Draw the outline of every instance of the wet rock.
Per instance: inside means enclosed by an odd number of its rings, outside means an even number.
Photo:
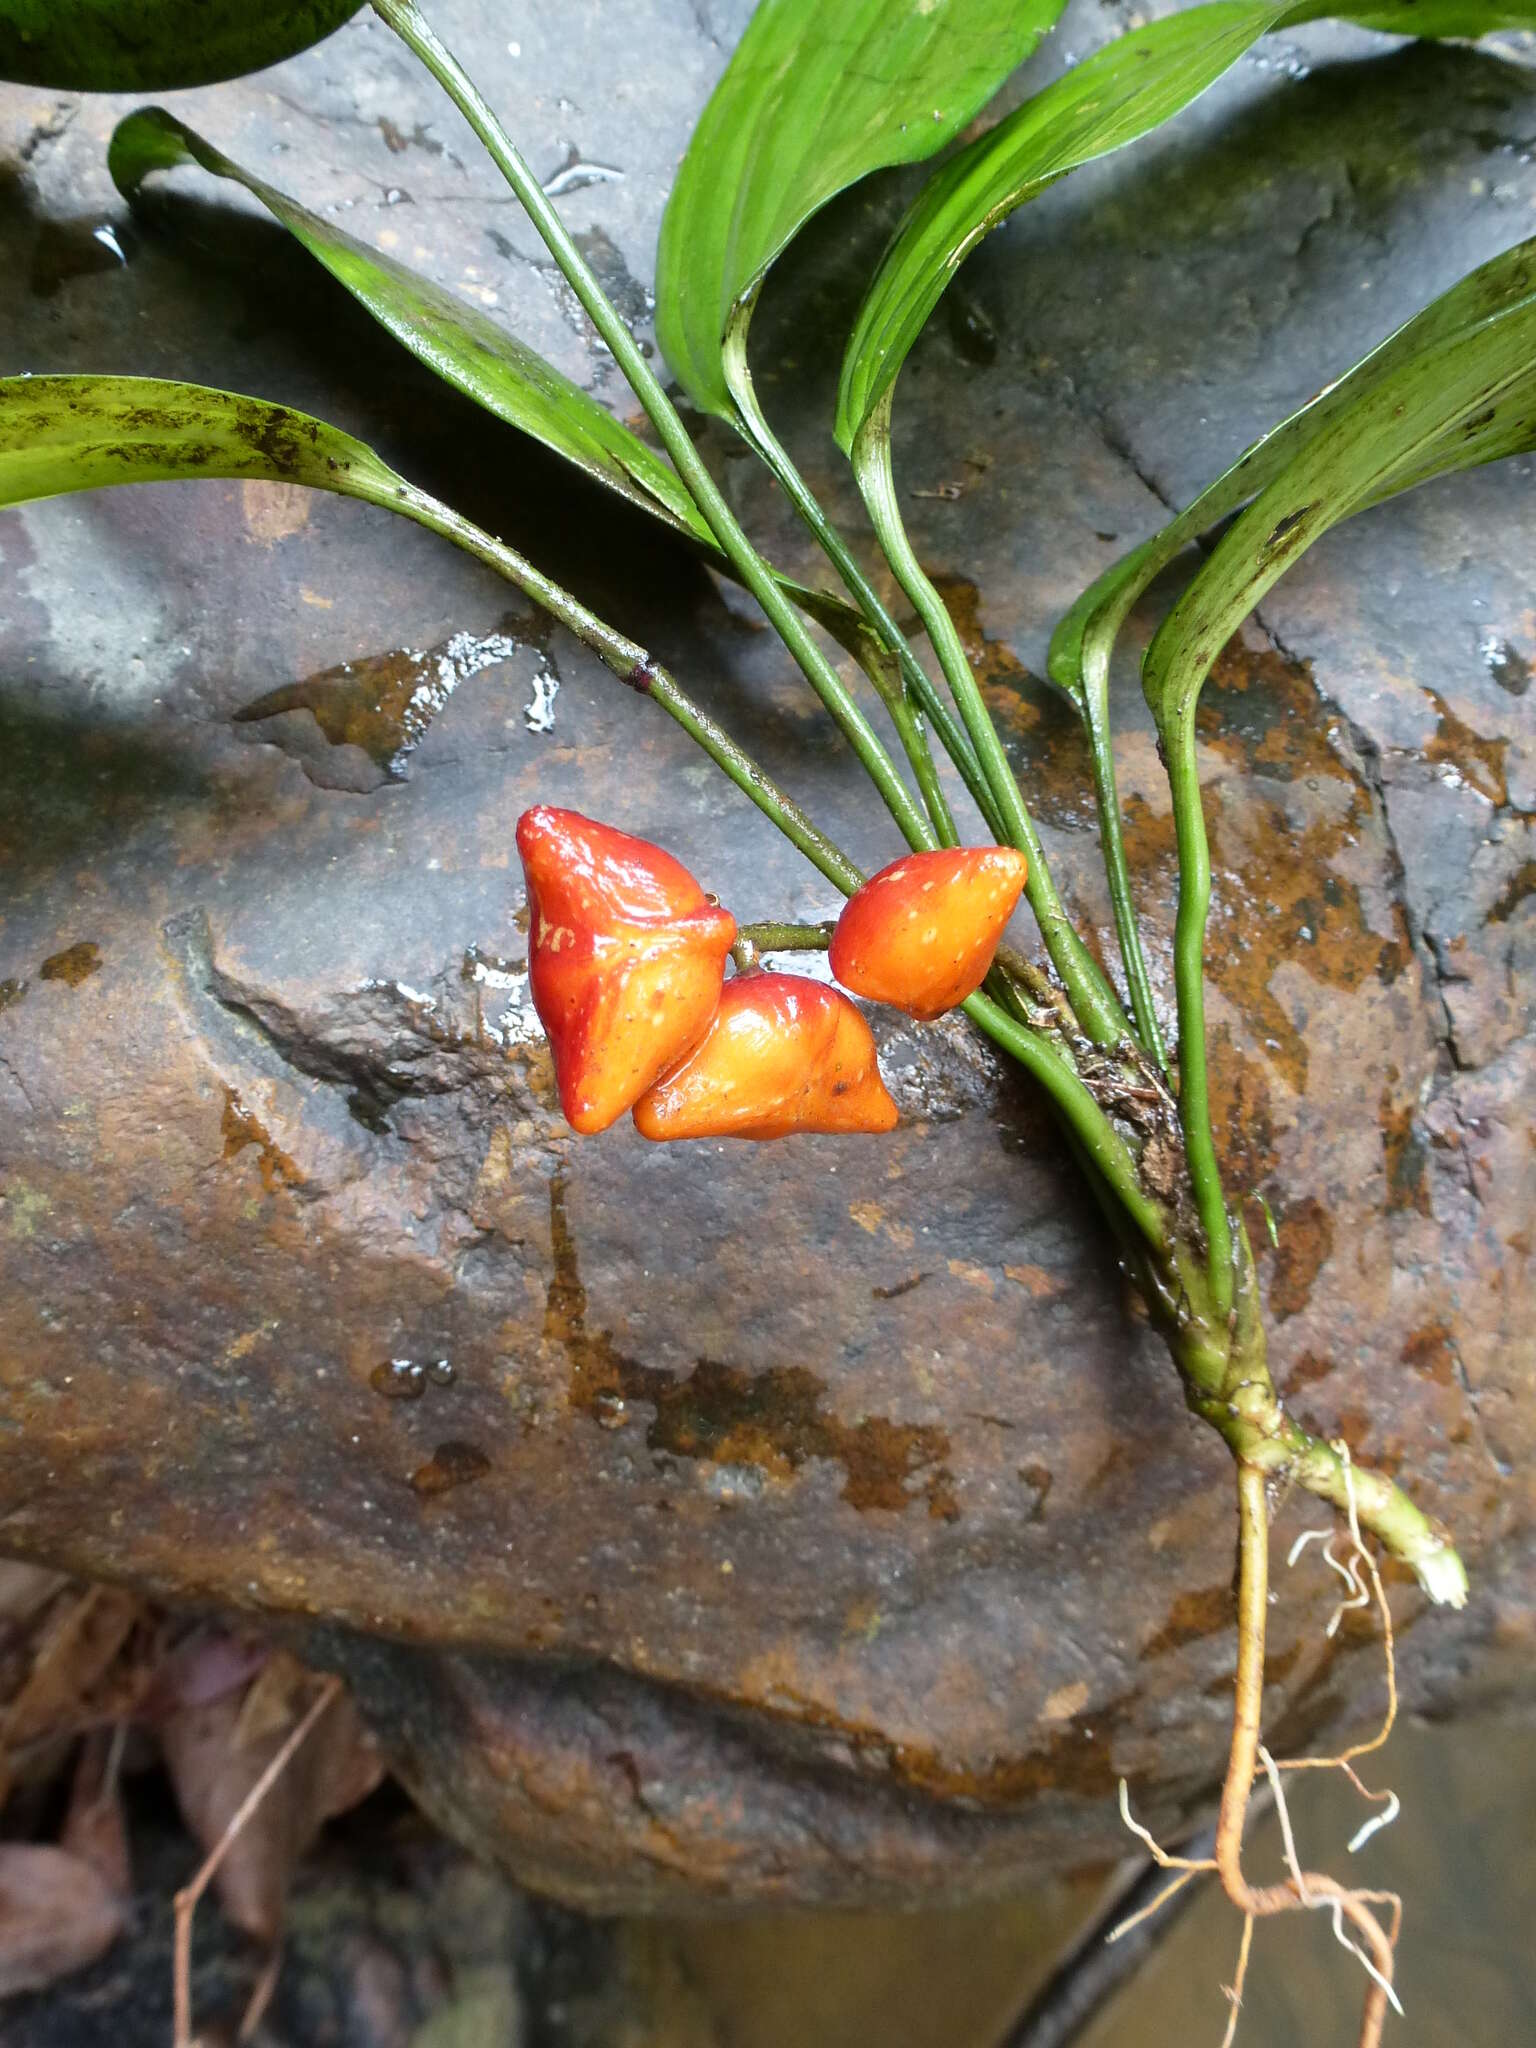
[[[1229,1708],[1230,1487],[1225,1453],[1190,1422],[1040,1104],[962,1030],[877,1018],[904,1121],[892,1139],[650,1149],[625,1128],[578,1146],[562,1124],[529,998],[513,820],[533,800],[574,804],[674,848],[741,917],[824,917],[832,897],[660,716],[466,559],[365,507],[209,484],[60,501],[0,515],[0,1328],[0,1545],[7,1553],[262,1617],[346,1670],[423,1804],[532,1881],[592,1904],[939,1897],[1118,1848],[1117,1776],[1161,1826],[1210,1794]],[[1482,650],[1532,657],[1530,471],[1512,463],[1370,515],[1320,545],[1222,660],[1200,728],[1218,885],[1212,949],[1214,1088],[1233,1184],[1267,1200],[1281,1243],[1263,1256],[1277,1372],[1307,1422],[1405,1474],[1465,1541],[1478,1590],[1465,1616],[1420,1622],[1416,1594],[1397,1588],[1406,1696],[1444,1708],[1529,1682],[1533,1421],[1527,957],[1532,704]],[[920,551],[948,585],[1069,896],[1112,949],[1078,741],[1040,676],[1048,627],[1087,579],[1418,300],[1518,232],[1488,168],[1529,207],[1534,174],[1502,147],[1528,117],[1531,73],[1448,50],[1289,77],[1246,64],[1172,136],[1047,195],[966,273],[996,350],[962,349],[936,320],[899,387],[896,465]],[[116,366],[270,391],[344,424],[526,549],[652,647],[869,866],[896,844],[789,665],[682,550],[430,384],[283,237],[217,195],[166,204],[124,264],[67,277],[4,314],[12,360],[37,369]],[[194,97],[187,115],[304,197],[495,309],[627,413],[611,369],[550,293],[526,231],[431,92],[365,22],[267,80]],[[467,5],[442,14],[540,162],[622,167],[561,197],[568,220],[646,280],[666,177],[745,11],[654,2],[584,54],[534,25],[516,58]],[[825,432],[832,349],[901,185],[824,216],[758,315],[764,395],[818,487],[859,528]],[[115,218],[101,160],[115,106],[5,96],[0,252],[18,277],[50,222]],[[1368,1711],[1381,1669],[1369,1638],[1322,1639],[1327,1593],[1300,1568],[1277,1589],[1268,1725],[1282,1743]],[[1173,872],[1166,796],[1128,654],[1117,683],[1127,820],[1165,1001]],[[791,519],[740,461],[730,487],[787,567],[812,568]],[[445,1359],[454,1379],[381,1400],[380,1365]]]

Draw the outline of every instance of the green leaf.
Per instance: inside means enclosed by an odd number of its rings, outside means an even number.
[[[892,384],[935,305],[966,256],[1007,216],[1072,169],[1126,145],[1160,125],[1204,91],[1263,34],[1329,15],[1404,34],[1476,36],[1496,28],[1536,24],[1536,0],[1521,6],[1490,6],[1486,0],[1372,0],[1355,7],[1311,0],[1219,0],[1149,24],[1113,42],[1062,77],[957,155],[930,180],[898,228],[860,310],[844,356],[834,432],[846,453]]]
[[[408,497],[410,487],[362,442],[310,416],[271,402],[208,387],[149,378],[65,375],[0,378],[0,506],[110,485],[194,478],[257,478],[287,482],[392,505]]]
[[[1050,678],[1082,708],[1091,726],[1106,721],[1109,659],[1122,624],[1139,597],[1188,544],[1221,522],[1277,477],[1304,442],[1357,400],[1364,389],[1430,345],[1458,336],[1523,299],[1536,275],[1535,238],[1489,260],[1416,315],[1317,396],[1258,441],[1157,534],[1121,558],[1082,594],[1054,631],[1048,661]]]
[[[1343,402],[1329,407],[1297,450],[1226,532],[1159,630],[1144,663],[1144,689],[1166,743],[1186,733],[1192,746],[1195,701],[1212,664],[1231,633],[1293,562],[1336,522],[1430,478],[1502,458],[1536,444],[1536,242],[1527,242],[1476,275],[1498,274],[1505,287],[1505,303],[1446,332],[1443,322],[1424,322],[1417,349],[1405,345],[1419,323],[1399,332],[1386,367],[1349,382]]]
[[[718,555],[718,543],[679,477],[666,460],[578,386],[478,310],[318,217],[234,162],[163,109],[147,108],[127,116],[113,135],[108,163],[120,193],[134,203],[148,174],[191,162],[245,186],[419,360],[474,401]],[[786,594],[851,654],[884,694],[884,651],[855,609],[831,593],[812,590],[778,574]]]
[[[1154,637],[1143,666],[1143,687],[1159,727],[1172,797],[1179,863],[1179,898],[1174,947],[1180,1047],[1180,1114],[1195,1193],[1215,1270],[1228,1261],[1230,1233],[1211,1128],[1205,1054],[1203,971],[1211,877],[1195,750],[1195,714],[1200,690],[1229,634],[1311,544],[1339,520],[1423,481],[1536,446],[1536,261],[1529,243],[1503,261],[1503,304],[1444,332],[1445,320],[1427,319],[1415,349],[1400,336],[1387,367],[1353,382],[1342,402],[1332,406],[1226,532]]]
[[[1048,673],[1078,708],[1088,732],[1106,863],[1118,930],[1139,1023],[1153,1039],[1158,1032],[1135,920],[1114,769],[1109,700],[1110,666],[1116,639],[1132,607],[1155,578],[1191,543],[1276,479],[1307,439],[1356,402],[1362,392],[1428,346],[1458,336],[1527,295],[1536,272],[1536,242],[1528,242],[1489,261],[1408,322],[1346,374],[1248,450],[1160,532],[1125,555],[1086,590],[1055,629],[1049,650]],[[1394,487],[1407,487],[1405,475]]]
[[[809,217],[836,194],[875,169],[926,159],[952,140],[1015,67],[1030,55],[1062,10],[1063,0],[762,0],[696,128],[664,216],[658,255],[656,332],[668,361],[695,405],[728,419],[734,415],[721,361],[722,340],[739,303],[752,298],[769,266]]]
[[[710,547],[714,539],[681,480],[664,459],[583,390],[477,309],[322,219],[233,161],[163,109],[147,108],[129,115],[114,132],[108,163],[118,190],[133,203],[147,175],[193,162],[215,175],[237,182],[259,199],[379,322],[435,373],[504,421],[529,434],[603,484]]]
[[[272,65],[322,39],[360,9],[360,0],[0,0],[0,78],[62,90],[133,91],[164,90],[225,79]]]
[[[1526,29],[1532,26],[1533,10],[1529,4],[1497,4],[1497,0],[1395,0],[1395,4],[1362,5],[1350,9],[1348,18],[1360,26],[1386,33],[1432,38],[1473,38],[1500,32]],[[1295,7],[1291,19],[1298,23],[1340,14],[1340,9],[1326,0],[1313,0],[1311,5]]]
[[[252,477],[326,490],[387,508],[456,543],[527,593],[591,647],[627,682],[651,665],[644,648],[608,626],[528,560],[395,472],[365,444],[333,426],[280,404],[224,390],[165,380],[131,377],[65,375],[0,379],[0,506],[119,484]],[[671,709],[687,702],[658,669],[646,685],[662,693]]]

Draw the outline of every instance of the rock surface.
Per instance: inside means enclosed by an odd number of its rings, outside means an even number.
[[[962,1030],[876,1020],[904,1124],[892,1139],[652,1150],[626,1129],[577,1145],[561,1124],[527,995],[512,821],[533,799],[572,804],[672,846],[741,917],[825,915],[830,894],[659,716],[471,563],[378,512],[271,487],[203,485],[80,497],[0,514],[0,1550],[266,1616],[348,1672],[424,1803],[533,1882],[594,1906],[816,1898],[917,1901],[1116,1849],[1115,1779],[1169,1825],[1215,1783],[1231,1692],[1230,1491],[1225,1453],[1186,1418],[1162,1351],[1115,1291],[1109,1252],[1038,1103]],[[1212,938],[1214,1072],[1233,1183],[1266,1197],[1281,1240],[1263,1259],[1277,1375],[1307,1423],[1404,1472],[1464,1541],[1477,1593],[1458,1619],[1397,1593],[1407,1696],[1443,1709],[1529,1683],[1533,1602],[1530,989],[1536,520],[1529,462],[1512,462],[1362,518],[1314,550],[1221,663],[1202,716],[1218,895]],[[1536,74],[1526,57],[1408,49],[1321,29],[1246,62],[1168,136],[1054,190],[985,247],[912,359],[897,400],[897,459],[915,539],[951,591],[1070,897],[1109,939],[1081,743],[1039,676],[1050,625],[1081,586],[1266,427],[1437,290],[1533,225]],[[0,93],[0,262],[29,285],[0,315],[7,368],[140,370],[258,390],[335,419],[537,557],[661,655],[868,865],[897,847],[776,644],[684,552],[434,386],[230,189],[189,180],[143,224],[125,218],[103,171],[115,103],[54,101]],[[236,156],[477,300],[626,413],[617,377],[463,131],[366,20],[273,74],[171,102]],[[524,141],[638,328],[666,181],[748,8],[665,0],[506,22],[448,0],[436,12]],[[905,187],[892,179],[832,209],[773,283],[757,325],[763,392],[828,500],[858,526],[824,426],[837,335]],[[1298,1570],[1273,1611],[1269,1728],[1290,1745],[1375,1700],[1380,1652],[1365,1633],[1325,1644],[1320,1575]],[[1172,834],[1129,649],[1120,682],[1122,783],[1165,991]],[[748,462],[716,436],[721,473],[786,567],[812,565]],[[1047,62],[1109,34],[1124,10],[1075,5]],[[1318,1517],[1286,1503],[1276,1542]]]

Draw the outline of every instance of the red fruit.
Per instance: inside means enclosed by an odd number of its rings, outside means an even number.
[[[524,813],[515,828],[530,908],[530,980],[532,1000],[550,1041],[563,1113],[576,1131],[591,1134],[607,1128],[705,1032],[720,1000],[725,960],[737,930],[731,914],[709,903],[694,877],[667,852],[570,810],[539,806]]]
[[[839,982],[857,994],[898,1007],[917,1018],[933,1018],[963,1002],[983,981],[1027,877],[1027,859],[1013,848],[985,847],[910,853],[876,874],[845,904],[830,945],[830,965]]]
[[[841,992],[799,976],[765,973],[735,978],[725,986],[716,1015],[705,1038],[634,1105],[634,1121],[643,1135],[654,1140],[715,1137],[770,1139],[798,1132],[885,1132],[895,1127],[898,1112],[880,1076],[873,1037],[862,1015]]]

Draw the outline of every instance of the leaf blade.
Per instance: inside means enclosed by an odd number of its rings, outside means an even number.
[[[1536,444],[1536,243],[1521,247],[1520,284],[1507,305],[1404,355],[1328,417],[1230,526],[1155,635],[1144,665],[1144,688],[1165,739],[1188,728],[1192,746],[1194,700],[1228,635],[1303,552],[1340,520],[1434,477],[1486,463]]]
[[[148,176],[190,163],[245,187],[391,333],[425,365],[488,411],[543,443],[597,481],[692,537],[713,546],[713,537],[686,489],[666,460],[583,390],[482,312],[323,219],[238,164],[162,108],[138,109],[117,126],[109,152],[109,169],[122,196],[134,204]]]
[[[1478,0],[1368,0],[1358,7],[1316,0],[1216,0],[1134,29],[1073,68],[952,159],[930,180],[894,234],[861,306],[845,350],[834,432],[846,453],[895,379],[939,298],[964,259],[994,227],[1060,177],[1151,132],[1197,98],[1263,34],[1328,15],[1403,34],[1469,35],[1536,22],[1536,4],[1491,8]]]
[[[696,405],[729,420],[733,407],[720,360],[721,343],[735,305],[757,289],[767,269],[804,222],[838,192],[874,170],[929,157],[953,138],[1012,70],[1029,56],[1060,13],[1065,0],[920,0],[908,7],[891,0],[762,0],[694,131],[664,216],[658,253],[656,333],[668,361]]]
[[[220,389],[160,379],[75,374],[0,378],[0,507],[119,484],[206,478],[258,478],[304,485],[387,504],[407,495],[407,484],[360,440],[292,408]]]
[[[271,0],[271,4],[252,6],[249,0],[0,0],[0,79],[66,90],[151,91],[216,82],[272,65],[323,39],[361,9],[361,0]]]
[[[1353,402],[1365,388],[1426,347],[1450,339],[1518,301],[1536,284],[1536,237],[1499,254],[1464,277],[1247,450],[1159,532],[1111,565],[1077,600],[1053,633],[1048,660],[1050,679],[1090,714],[1103,689],[1114,639],[1135,601],[1182,549],[1272,482],[1306,439]]]

